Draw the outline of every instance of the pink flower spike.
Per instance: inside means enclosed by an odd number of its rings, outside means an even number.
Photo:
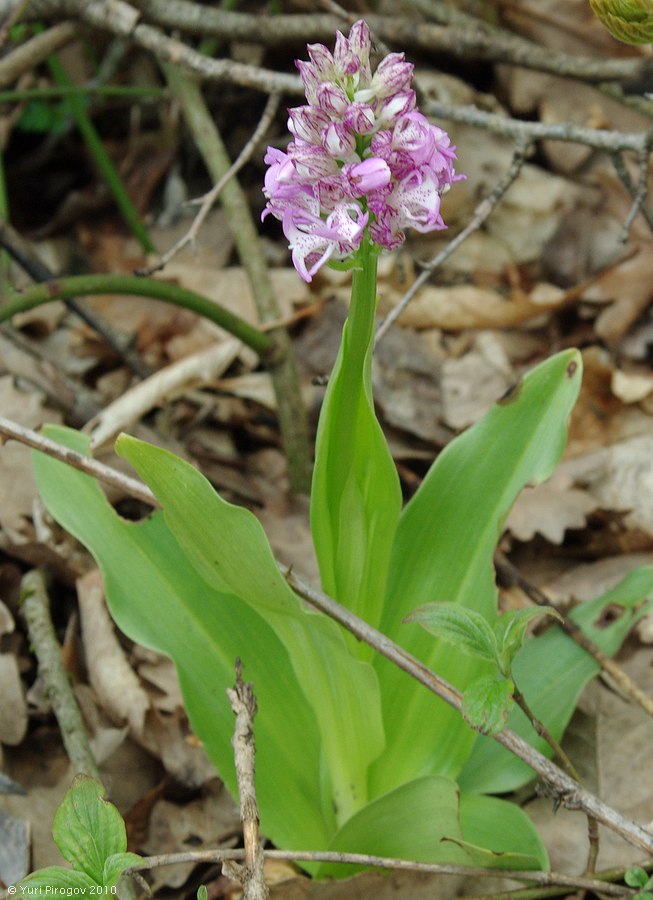
[[[380,158],[372,157],[350,167],[347,172],[347,176],[354,197],[359,197],[387,186],[392,178],[390,169],[386,162]]]

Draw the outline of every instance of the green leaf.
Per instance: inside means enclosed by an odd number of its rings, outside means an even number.
[[[208,891],[205,885],[199,885],[197,892],[197,900],[208,900]]]
[[[278,568],[261,525],[251,512],[223,501],[209,483],[194,467],[166,451],[122,434],[116,444],[117,453],[126,458],[150,487],[162,505],[166,523],[188,559],[207,584],[240,598],[242,603],[266,618],[283,644],[308,705],[316,715],[323,751],[323,763],[330,778],[337,821],[343,823],[367,801],[367,766],[382,752],[384,739],[377,677],[372,666],[351,655],[339,626],[323,615],[308,610],[291,590]]]
[[[514,657],[523,643],[528,622],[545,615],[561,620],[560,614],[554,609],[547,607],[532,607],[523,609],[507,611],[496,620],[494,630],[500,648],[499,653],[500,667],[504,675],[509,678]]]
[[[125,870],[138,865],[142,862],[142,857],[136,854],[128,852],[122,852],[111,855],[105,862],[104,867],[102,884],[107,887],[111,887],[116,884],[121,875]]]
[[[442,843],[444,838],[463,839],[458,812],[459,803],[457,785],[450,780],[434,776],[415,779],[372,801],[348,821],[336,834],[329,847],[331,851],[352,852],[410,859],[422,862],[468,863],[468,858],[462,850]],[[330,864],[322,864],[316,874],[321,878],[336,875],[340,878],[358,871],[359,867]]]
[[[417,622],[431,634],[453,645],[463,652],[495,664],[498,656],[498,646],[494,631],[485,618],[479,612],[448,602],[424,604],[405,617],[404,622]]]
[[[478,612],[489,621],[496,619],[496,587],[494,581],[493,554],[511,506],[523,485],[543,481],[554,470],[565,444],[567,419],[580,387],[581,359],[577,351],[564,351],[535,368],[510,395],[497,403],[481,421],[453,441],[439,456],[417,492],[402,514],[393,546],[387,594],[380,629],[462,691],[474,679],[489,672],[488,664],[452,651],[451,647],[418,630],[401,626],[402,619],[420,604],[434,600],[454,602]],[[381,793],[418,772],[431,772],[455,778],[466,760],[477,737],[456,712],[425,691],[416,691],[410,681],[382,658],[374,661],[380,676],[388,747],[373,768],[372,793]]]
[[[582,689],[601,669],[593,658],[558,627],[553,627],[538,637],[527,640],[515,657],[511,675],[536,716],[556,739],[560,739],[576,706]],[[614,655],[633,626],[650,609],[653,598],[653,567],[643,567],[630,573],[614,588],[595,600],[582,603],[569,616],[605,654]],[[531,769],[494,741],[480,736],[459,779],[462,790],[477,793],[502,793],[516,789],[534,778]],[[548,744],[536,735],[529,721],[519,708],[514,708],[508,725],[549,757],[552,752]],[[604,621],[604,611],[622,611],[613,621]]]
[[[373,332],[376,301],[376,257],[365,240],[359,252],[359,267],[354,270],[350,313],[344,329],[341,347],[330,378],[320,417],[316,442],[316,456],[311,497],[311,526],[323,590],[375,627],[379,623],[385,594],[390,553],[402,502],[399,480],[393,460],[375,414],[371,385]],[[371,649],[349,637],[350,650],[363,658],[372,658]]]
[[[33,460],[39,491],[49,510],[64,528],[88,547],[102,569],[110,612],[121,629],[134,641],[168,655],[177,667],[186,709],[195,732],[232,795],[238,795],[230,740],[233,732],[233,714],[224,691],[234,683],[234,661],[239,655],[243,659],[244,677],[254,683],[259,710],[256,720],[257,764],[257,790],[264,832],[279,846],[325,849],[336,825],[328,796],[322,797],[322,775],[320,769],[320,738],[315,718],[296,679],[285,648],[266,621],[237,598],[209,586],[194,570],[170,533],[160,511],[141,523],[127,522],[115,514],[94,479],[37,452]],[[79,452],[88,454],[88,440],[83,434],[57,426],[48,426],[43,433]]]
[[[127,844],[125,826],[122,817],[114,805],[105,800],[105,789],[99,781],[79,773],[74,779],[55,815],[52,828],[53,837],[63,857],[78,871],[84,872],[98,884],[103,884],[105,860],[114,854],[125,852]]]
[[[646,887],[649,877],[645,870],[637,865],[627,870],[624,875],[624,880],[627,885],[634,888],[639,887]]]
[[[497,798],[462,794],[460,802],[460,819],[465,841],[459,845],[465,850],[472,865],[489,866],[496,868],[531,869],[549,870],[549,863],[546,849],[534,825],[526,813],[514,803]]]
[[[475,729],[490,736],[494,735],[503,730],[507,725],[510,712],[514,704],[513,698],[514,686],[513,682],[503,677],[489,676],[484,676],[474,681],[464,692],[462,700],[462,711],[464,719]]]
[[[53,897],[75,897],[88,898],[98,895],[98,883],[85,872],[66,869],[62,867],[54,866],[41,869],[21,880],[16,886],[19,892],[15,896],[32,898],[40,896]]]

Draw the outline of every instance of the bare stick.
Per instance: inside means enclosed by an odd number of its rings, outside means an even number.
[[[44,453],[118,489],[152,506],[158,506],[158,501],[147,487],[137,480],[125,475],[110,467],[100,463],[91,458],[78,453],[34,431],[0,416],[0,437],[3,443],[6,439],[12,439]]]
[[[584,890],[592,890],[609,896],[622,897],[629,895],[623,887],[609,883],[612,879],[617,880],[622,877],[625,870],[607,870],[593,879],[554,872],[500,870],[482,867],[471,867],[449,864],[428,864],[402,859],[354,853],[322,851],[297,851],[263,850],[265,859],[281,859],[295,861],[334,863],[445,875],[472,877],[503,878],[545,886],[563,886]],[[187,862],[219,862],[244,859],[245,850],[233,849],[219,849],[168,854],[146,857],[136,866],[129,868],[129,872],[152,869],[159,866]],[[605,874],[605,881],[600,877]]]
[[[378,327],[375,338],[375,347],[380,342],[389,329],[401,315],[418,291],[429,279],[434,269],[441,265],[471,234],[480,229],[518,176],[524,164],[530,148],[530,141],[521,135],[517,140],[511,165],[503,177],[488,196],[481,201],[468,224],[452,241],[429,262],[397,304]]]
[[[633,204],[629,213],[624,222],[620,238],[623,243],[627,242],[631,226],[640,209],[644,215],[644,204],[646,199],[648,188],[648,177],[649,161],[651,150],[650,146],[641,149],[638,155],[639,173],[639,178],[637,188],[634,195]],[[648,217],[645,214],[645,218],[649,221]]]
[[[236,681],[235,688],[226,691],[236,718],[234,733],[232,740],[243,830],[244,845],[244,866],[238,866],[235,871],[243,887],[243,900],[266,900],[269,894],[264,875],[263,864],[264,860],[259,833],[259,815],[255,789],[255,745],[253,723],[257,710],[257,706],[252,684],[243,682],[241,661],[236,659]],[[230,875],[234,868],[230,866],[226,873]]]
[[[30,641],[39,664],[39,672],[54,713],[57,719],[66,751],[75,770],[101,780],[88,740],[81,714],[72,690],[68,675],[64,667],[60,646],[57,640],[50,615],[50,603],[43,571],[35,568],[24,575],[21,587],[21,608],[28,626]]]
[[[34,18],[77,15],[89,23],[132,38],[143,46],[170,54],[172,43],[160,29],[176,29],[194,34],[212,35],[232,40],[253,41],[267,45],[278,45],[319,39],[330,40],[341,23],[336,15],[281,15],[268,18],[263,29],[260,15],[214,9],[204,4],[171,0],[137,0],[138,12],[159,28],[144,24],[136,25],[130,34],[127,28],[107,17],[106,12],[118,0],[32,0],[24,17]],[[400,47],[418,47],[431,53],[447,53],[465,61],[476,59],[526,67],[565,77],[593,82],[618,81],[639,83],[651,73],[651,60],[647,58],[611,59],[580,57],[539,46],[515,35],[468,21],[445,26],[415,21],[409,17],[370,15],[365,16],[370,28],[389,44]],[[198,68],[215,69],[211,64],[224,60],[205,60],[209,65],[203,66],[200,54],[195,54],[194,63]],[[17,0],[0,0],[0,14],[13,8]],[[244,67],[230,61],[237,68],[254,71],[254,67]],[[258,87],[265,90],[264,80],[257,77]],[[136,11],[121,1],[119,6]]]
[[[196,202],[201,203],[200,208],[187,233],[166,252],[154,265],[137,270],[136,275],[150,275],[162,269],[186,246],[194,243],[205,220],[218,198],[223,189],[228,183],[249,160],[262,136],[266,133],[277,110],[281,97],[280,92],[273,90],[270,95],[261,118],[255,131],[235,161],[228,170],[217,182],[212,189]]]
[[[508,728],[493,737],[496,741],[532,768],[553,790],[557,798],[569,809],[580,809],[623,837],[626,841],[653,855],[653,834],[607,805],[592,793],[584,789],[557,766]],[[295,592],[312,606],[331,617],[355,636],[366,643],[460,713],[462,696],[458,690],[424,665],[421,661],[326,594],[306,584],[295,576],[289,568],[280,564],[280,569]],[[115,484],[116,473],[110,468],[94,461],[95,475]],[[145,490],[131,479],[123,479],[122,486],[133,483],[136,487],[135,496],[145,500]],[[66,457],[71,452],[61,446],[55,457],[69,463]],[[51,446],[38,448],[51,455]],[[0,419],[0,434],[4,428],[5,420]],[[70,462],[80,469],[76,462]]]
[[[79,34],[79,24],[74,22],[62,22],[47,30],[34,36],[9,53],[0,60],[0,88],[11,84],[24,72],[35,68],[46,58],[62,46],[74,40]]]
[[[503,136],[515,138],[521,137],[531,141],[548,140],[577,143],[610,153],[622,151],[631,151],[637,153],[649,147],[651,135],[647,132],[623,132],[582,127],[569,123],[551,124],[518,120],[506,116],[485,112],[471,105],[453,106],[430,100],[423,109],[425,115],[475,126]]]
[[[653,213],[650,208],[644,205],[648,175],[648,159],[647,157],[643,167],[640,167],[640,176],[639,185],[635,186],[620,154],[615,152],[611,157],[615,170],[617,174],[633,199],[633,206],[631,210],[639,210],[646,220],[651,231],[653,231]],[[642,201],[639,201],[639,193],[642,183],[644,184]],[[627,232],[622,231],[621,239],[623,240],[623,233],[627,236]]]

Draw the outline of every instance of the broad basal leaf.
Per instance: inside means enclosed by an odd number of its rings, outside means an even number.
[[[537,869],[548,870],[549,866],[547,852],[537,831],[527,814],[516,804],[492,797],[475,796],[462,794],[460,802],[460,819],[465,841],[460,845],[468,855],[468,864],[505,869]]]
[[[127,522],[115,514],[94,479],[40,454],[34,454],[34,467],[41,496],[55,519],[89,548],[102,568],[110,611],[121,629],[133,640],[170,656],[176,665],[189,718],[208,755],[233,795],[237,795],[231,743],[234,719],[225,691],[234,683],[234,662],[237,656],[243,660],[245,679],[253,681],[260,711],[255,720],[257,751],[257,789],[264,833],[283,846],[325,849],[336,825],[330,802],[321,803],[320,738],[314,714],[307,704],[284,647],[268,623],[234,595],[209,586],[194,570],[170,533],[160,512],[140,523]],[[46,435],[80,452],[87,452],[88,438],[66,428],[49,427]]]
[[[458,785],[448,779],[437,777],[426,777],[416,779],[371,802],[344,825],[333,839],[329,849],[335,851],[364,853],[433,863],[444,862],[466,864],[469,860],[465,853],[454,845],[441,843],[446,838],[464,840],[459,819]],[[358,868],[324,863],[318,871],[319,876],[353,874]]]
[[[527,483],[538,482],[551,475],[565,444],[567,420],[580,386],[581,360],[577,351],[566,351],[544,362],[526,376],[511,394],[498,402],[481,421],[453,441],[439,456],[416,494],[402,514],[393,547],[386,600],[380,629],[462,690],[476,677],[489,673],[488,664],[463,655],[420,630],[401,624],[403,618],[419,605],[435,601],[448,601],[467,606],[493,622],[496,612],[493,555],[505,518],[520,489]],[[373,793],[381,793],[421,772],[456,777],[470,752],[476,736],[455,711],[425,691],[421,691],[381,657],[375,663],[380,674],[388,748],[374,767]]]
[[[151,488],[163,506],[166,522],[186,556],[202,578],[215,589],[232,594],[266,619],[284,646],[296,677],[304,693],[304,701],[314,712],[319,728],[325,770],[330,778],[336,817],[342,824],[367,801],[367,767],[383,748],[383,733],[377,676],[372,666],[351,656],[339,627],[323,615],[307,610],[292,591],[279,571],[262,528],[251,512],[223,501],[203,476],[189,464],[164,450],[123,435],[118,440],[116,448],[134,467]]]

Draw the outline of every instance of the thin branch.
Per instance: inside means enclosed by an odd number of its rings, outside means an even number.
[[[397,304],[378,327],[375,338],[376,347],[390,328],[401,315],[418,291],[429,279],[434,269],[441,265],[469,236],[481,228],[518,176],[526,160],[530,147],[530,141],[520,136],[517,140],[512,162],[508,170],[489,195],[480,202],[467,226],[444,248],[427,263],[423,270]]]
[[[599,891],[609,896],[621,897],[628,896],[630,891],[600,878],[601,873],[592,879],[553,872],[506,870],[445,864],[428,864],[403,859],[352,853],[321,851],[297,851],[263,850],[266,859],[279,859],[302,862],[331,863],[435,874],[470,877],[505,878],[533,884],[554,886],[558,885],[570,888]],[[159,866],[185,862],[221,862],[228,859],[244,859],[246,850],[234,849],[193,851],[145,857],[137,866],[130,868],[128,872],[152,869]],[[610,875],[615,876],[611,869]]]
[[[21,608],[28,627],[30,643],[38,660],[39,674],[58,722],[66,751],[75,770],[101,780],[89,743],[80,711],[73,693],[67,672],[64,667],[61,649],[56,637],[50,614],[50,605],[44,573],[37,568],[26,573],[21,583]]]
[[[653,212],[649,207],[644,204],[648,180],[648,154],[642,167],[640,158],[640,178],[637,187],[633,182],[629,172],[620,153],[615,153],[610,155],[612,162],[618,176],[633,199],[633,206],[630,213],[640,211],[648,223],[651,232],[653,229]],[[628,230],[622,231],[622,241],[624,233],[627,238]],[[641,201],[640,198],[643,189],[643,195]]]
[[[559,801],[567,808],[581,810],[597,819],[600,823],[619,834],[628,842],[653,856],[653,834],[609,806],[590,792],[584,789],[557,766],[510,729],[505,729],[493,737],[496,741],[524,762],[552,788]],[[458,690],[428,668],[410,653],[321,591],[304,583],[287,567],[280,563],[279,567],[292,589],[310,605],[332,618],[356,637],[366,643],[457,711],[461,711],[462,694]],[[94,475],[115,484],[115,471],[96,462]],[[65,462],[71,451],[61,447],[55,456]],[[143,500],[146,489],[139,486],[137,495]],[[6,420],[0,419],[0,429],[6,429]],[[50,448],[45,445],[39,448],[49,454]],[[23,440],[14,429],[13,437]],[[127,479],[121,483],[133,483],[133,479]],[[70,462],[80,468],[76,462]]]
[[[0,89],[16,81],[23,72],[34,69],[49,56],[61,47],[70,42],[79,36],[79,24],[68,21],[55,25],[49,29],[34,36],[0,59]]]
[[[205,195],[197,202],[201,204],[200,208],[187,233],[152,265],[138,270],[134,274],[148,276],[162,269],[184,248],[189,244],[194,244],[207,216],[224,188],[229,182],[244,166],[248,162],[261,139],[267,131],[278,108],[282,95],[274,89],[270,94],[261,118],[253,134],[237,158],[227,171]]]
[[[643,150],[647,150],[651,142],[651,132],[623,132],[582,127],[569,123],[551,124],[518,120],[507,116],[485,112],[472,105],[454,106],[429,99],[422,112],[429,116],[470,125],[481,128],[502,136],[532,141],[546,140],[577,143],[610,153],[629,151],[639,154]]]
[[[175,29],[198,35],[210,35],[230,40],[253,41],[267,45],[277,45],[310,40],[330,40],[341,23],[337,16],[319,14],[281,15],[267,18],[263,29],[260,15],[221,10],[185,0],[134,0],[139,12],[120,0],[120,5],[159,27],[138,23],[129,34],[125,27],[108,17],[105,10],[119,4],[114,0],[32,0],[23,18],[35,19],[77,15],[90,24],[119,33],[156,52],[155,47],[167,54],[172,46],[160,29]],[[648,58],[610,59],[576,56],[536,45],[521,37],[476,23],[442,25],[420,22],[397,16],[370,15],[365,17],[369,25],[386,43],[403,48],[418,48],[434,53],[445,53],[467,62],[471,59],[505,63],[592,82],[639,82],[651,74],[653,63]],[[16,0],[0,0],[0,14],[15,7]],[[256,76],[259,89],[265,90],[262,80]],[[194,65],[201,66],[198,53],[193,60]],[[215,70],[214,66],[205,66],[204,71]],[[233,76],[240,79],[242,71]]]
[[[78,453],[32,430],[0,416],[0,442],[3,443],[7,440],[15,440],[79,470],[134,497],[151,506],[158,506],[158,502],[149,489],[142,483],[122,473],[91,458]]]
[[[650,218],[646,215],[644,206],[648,190],[648,182],[649,162],[651,151],[651,146],[641,149],[638,155],[639,175],[638,184],[634,196],[632,207],[624,222],[620,238],[623,243],[627,242],[631,226],[638,213],[640,210],[648,222]]]
[[[11,30],[20,18],[22,13],[30,2],[30,0],[20,0],[13,9],[6,17],[0,28],[0,48],[3,47]]]

